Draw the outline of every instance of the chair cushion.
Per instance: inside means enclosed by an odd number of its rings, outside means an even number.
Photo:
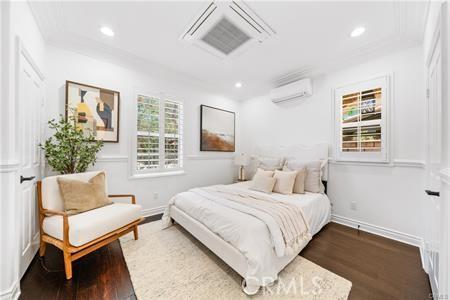
[[[48,209],[58,211],[64,211],[64,204],[57,181],[57,178],[63,178],[83,181],[87,183],[89,179],[104,171],[91,171],[93,172],[78,173],[74,174],[60,175],[47,177],[42,180],[42,204],[44,209]],[[105,180],[105,193],[108,194],[107,188],[106,177]]]
[[[68,217],[69,229],[69,241],[71,245],[78,247],[128,224],[137,220],[141,217],[141,205],[118,203],[113,203],[113,204]],[[48,235],[58,239],[63,240],[63,216],[50,216],[43,219],[43,231]]]

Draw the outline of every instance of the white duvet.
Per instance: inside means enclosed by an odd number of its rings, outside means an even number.
[[[247,259],[248,265],[246,277],[259,278],[271,278],[276,279],[278,274],[280,264],[287,259],[277,257],[274,247],[275,246],[266,224],[259,219],[250,215],[222,205],[210,200],[202,195],[191,191],[187,191],[176,195],[171,201],[169,205],[174,205],[188,215],[201,223],[224,240],[232,245],[244,255]],[[302,209],[312,235],[316,234],[330,219],[330,202],[326,195],[313,193],[286,195],[273,193],[269,196],[275,200],[286,201],[299,206]],[[167,209],[163,217],[163,221],[170,221],[170,209]],[[248,188],[248,182],[235,184],[236,187],[243,188]],[[308,243],[305,241],[303,248]],[[261,195],[267,196],[267,194],[261,193]]]

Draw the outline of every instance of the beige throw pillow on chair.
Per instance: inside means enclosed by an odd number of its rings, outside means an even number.
[[[275,179],[276,177],[276,182],[273,189],[273,192],[289,195],[293,193],[294,184],[296,180],[297,175],[297,171],[282,171],[276,170],[274,176]]]
[[[113,203],[107,196],[105,192],[105,173],[101,172],[93,177],[87,182],[81,181],[79,180],[67,179],[63,177],[58,177],[57,180],[64,203],[65,211],[70,214],[76,214],[104,206]]]

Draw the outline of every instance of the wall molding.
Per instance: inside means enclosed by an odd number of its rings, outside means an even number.
[[[426,161],[418,160],[412,160],[398,159],[394,159],[393,162],[394,166],[401,167],[410,167],[421,168],[425,168],[426,163],[424,162]]]
[[[441,181],[441,182],[447,184],[445,185],[450,185],[450,168],[443,168],[445,169],[441,169],[439,173]]]
[[[234,159],[234,156],[217,156],[199,155],[186,155],[185,158],[187,160],[230,160]]]
[[[19,282],[18,280],[14,282],[12,286],[8,289],[0,292],[0,300],[8,300],[12,299],[15,300],[19,298],[20,294],[20,287]]]
[[[186,155],[184,160],[233,160],[234,156],[233,155],[229,156],[219,156],[197,155]],[[97,158],[97,162],[127,162],[129,161],[129,157],[125,155],[103,155],[98,157]],[[1,166],[0,164],[0,168],[1,170]]]
[[[128,156],[122,155],[103,155],[105,156],[100,156],[97,158],[97,162],[128,162]]]
[[[167,206],[158,206],[160,207],[156,207],[148,209],[143,209],[141,210],[141,214],[143,217],[147,217],[163,213],[166,207]]]
[[[360,230],[384,237],[404,243],[421,248],[423,243],[423,239],[419,237],[387,228],[356,220],[338,215],[332,214],[332,219],[331,221],[339,224],[354,228],[358,228],[358,224],[360,226]]]
[[[15,159],[14,160],[2,161],[0,163],[0,173],[5,173],[16,172],[20,167],[20,161]]]
[[[424,169],[426,164],[425,161],[419,160],[396,159],[392,160],[392,162],[390,163],[363,162],[341,161],[337,161],[332,158],[329,158],[329,163],[335,165],[361,166],[380,167],[389,167],[391,168],[396,167],[419,168]]]

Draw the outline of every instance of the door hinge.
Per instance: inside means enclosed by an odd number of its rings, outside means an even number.
[[[428,87],[426,90],[426,98],[429,99],[430,95],[430,90]]]

